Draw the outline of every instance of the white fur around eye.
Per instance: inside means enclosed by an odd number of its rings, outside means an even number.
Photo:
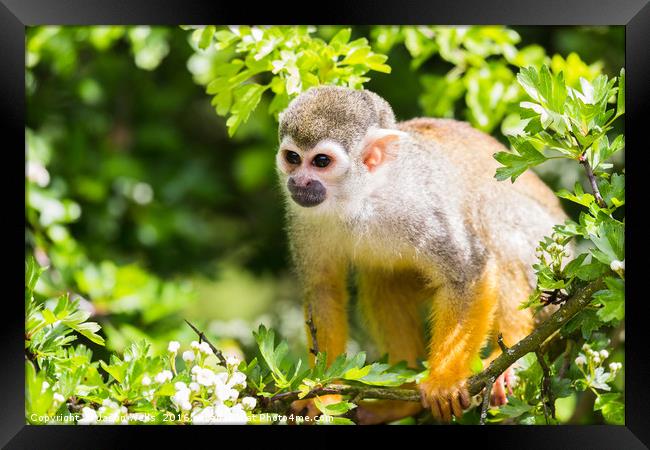
[[[329,140],[322,140],[305,156],[308,158],[312,158],[321,153],[328,155],[333,158],[334,162],[333,166],[328,171],[328,176],[335,177],[343,174],[350,168],[350,157],[345,149],[339,143]]]
[[[293,141],[290,137],[285,137],[282,141],[276,154],[276,165],[282,172],[286,174],[294,170],[297,166],[289,164],[286,160],[285,155],[286,151],[292,151],[298,154],[301,158],[305,157],[303,152]]]

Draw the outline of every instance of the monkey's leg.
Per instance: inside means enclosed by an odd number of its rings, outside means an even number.
[[[533,327],[533,320],[530,310],[522,310],[517,307],[529,294],[530,288],[524,279],[515,285],[517,278],[513,276],[506,278],[509,285],[502,289],[503,294],[500,298],[499,305],[495,319],[493,346],[495,350],[486,361],[488,364],[497,357],[501,355],[501,349],[497,342],[498,334],[502,335],[504,345],[510,348],[530,333]],[[501,374],[495,381],[491,394],[490,402],[492,406],[500,406],[507,403],[507,394],[512,395],[512,390],[515,379],[514,364]]]
[[[360,271],[358,288],[359,305],[367,322],[369,333],[382,353],[387,353],[391,364],[404,360],[412,367],[416,367],[416,359],[425,355],[423,323],[419,309],[423,299],[427,294],[424,281],[413,271],[380,271],[367,269]],[[389,400],[361,401],[356,411],[357,421],[362,424],[373,424],[389,422],[417,414],[422,408],[420,403]]]
[[[432,310],[433,328],[431,335],[429,355],[429,376],[419,384],[424,405],[430,408],[435,419],[449,422],[452,415],[460,417],[464,409],[470,406],[470,398],[464,383],[471,374],[471,360],[477,357],[490,332],[498,301],[498,295],[496,271],[493,263],[489,261],[482,275],[474,284],[463,289],[455,289],[449,284],[440,288],[434,299]]]

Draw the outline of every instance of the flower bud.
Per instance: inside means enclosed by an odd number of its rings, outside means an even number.
[[[195,357],[194,351],[188,350],[182,353],[182,359],[187,362],[190,362],[194,361]]]
[[[180,343],[177,341],[170,341],[168,347],[168,352],[173,353],[175,354],[178,350],[180,347]]]

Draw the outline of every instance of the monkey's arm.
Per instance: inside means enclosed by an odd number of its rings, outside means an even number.
[[[304,309],[306,321],[311,320],[316,331],[316,338],[318,346],[318,351],[327,353],[327,363],[329,364],[339,355],[345,352],[348,333],[348,324],[347,305],[348,297],[346,289],[346,274],[345,267],[338,264],[334,267],[330,267],[317,274],[313,272],[304,287]],[[309,348],[313,349],[312,332],[306,324]],[[313,364],[313,354],[310,353],[310,360]]]
[[[327,363],[331,363],[336,357],[345,351],[348,333],[348,321],[347,306],[348,300],[347,283],[348,262],[340,253],[331,248],[328,249],[318,243],[326,241],[322,235],[318,236],[311,228],[294,223],[292,234],[291,253],[301,286],[304,305],[305,324],[309,348],[314,349],[314,342],[312,342],[312,331],[307,323],[310,319],[315,330],[318,351],[327,353]],[[310,363],[314,363],[314,355],[310,353]]]
[[[498,301],[496,271],[493,263],[488,263],[480,279],[467,288],[459,290],[447,285],[441,288],[435,297],[432,312],[433,326],[431,337],[428,361],[429,365],[429,376],[419,384],[425,405],[431,408],[433,416],[439,420],[450,421],[452,414],[457,417],[461,416],[464,408],[469,406],[469,396],[464,383],[471,373],[471,360],[477,357],[490,332]]]

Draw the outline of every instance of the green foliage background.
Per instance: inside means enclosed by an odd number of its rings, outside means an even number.
[[[580,88],[579,76],[593,81],[599,73],[615,78],[624,64],[624,27],[469,27],[320,27],[260,29],[214,27],[32,27],[27,30],[26,78],[27,106],[26,252],[48,269],[33,287],[37,304],[68,293],[72,302],[102,327],[99,335],[83,333],[79,340],[92,349],[95,359],[108,360],[110,351],[121,354],[134,343],[146,338],[154,352],[163,352],[169,340],[190,341],[194,334],[182,321],[183,317],[198,325],[223,349],[249,357],[256,346],[251,333],[261,323],[274,328],[290,345],[289,359],[295,361],[306,354],[300,297],[289,268],[283,221],[283,203],[275,180],[274,153],[277,147],[277,114],[299,91],[324,82],[374,90],[390,102],[399,120],[424,115],[454,117],[468,121],[510,145],[506,137],[520,122],[518,103],[527,97],[516,77],[521,68],[547,63],[553,74],[563,71],[567,86]],[[537,171],[554,190],[572,189],[577,180],[588,190],[582,167],[551,160]],[[595,423],[604,419],[590,408],[580,412],[582,396],[573,395],[564,400],[562,422]],[[353,326],[349,354],[365,349],[373,359],[379,357],[360,326]],[[588,199],[578,202],[566,191],[564,205],[575,221]],[[624,164],[621,151],[611,161],[618,173]],[[612,135],[623,132],[622,120],[613,123]],[[615,360],[623,361],[622,345],[615,348]],[[609,335],[615,339],[625,329],[618,327]],[[614,383],[623,390],[621,375]],[[511,143],[518,152],[525,144]],[[519,416],[529,410],[519,405]],[[505,168],[504,179],[514,173]],[[532,164],[523,160],[523,170]]]

